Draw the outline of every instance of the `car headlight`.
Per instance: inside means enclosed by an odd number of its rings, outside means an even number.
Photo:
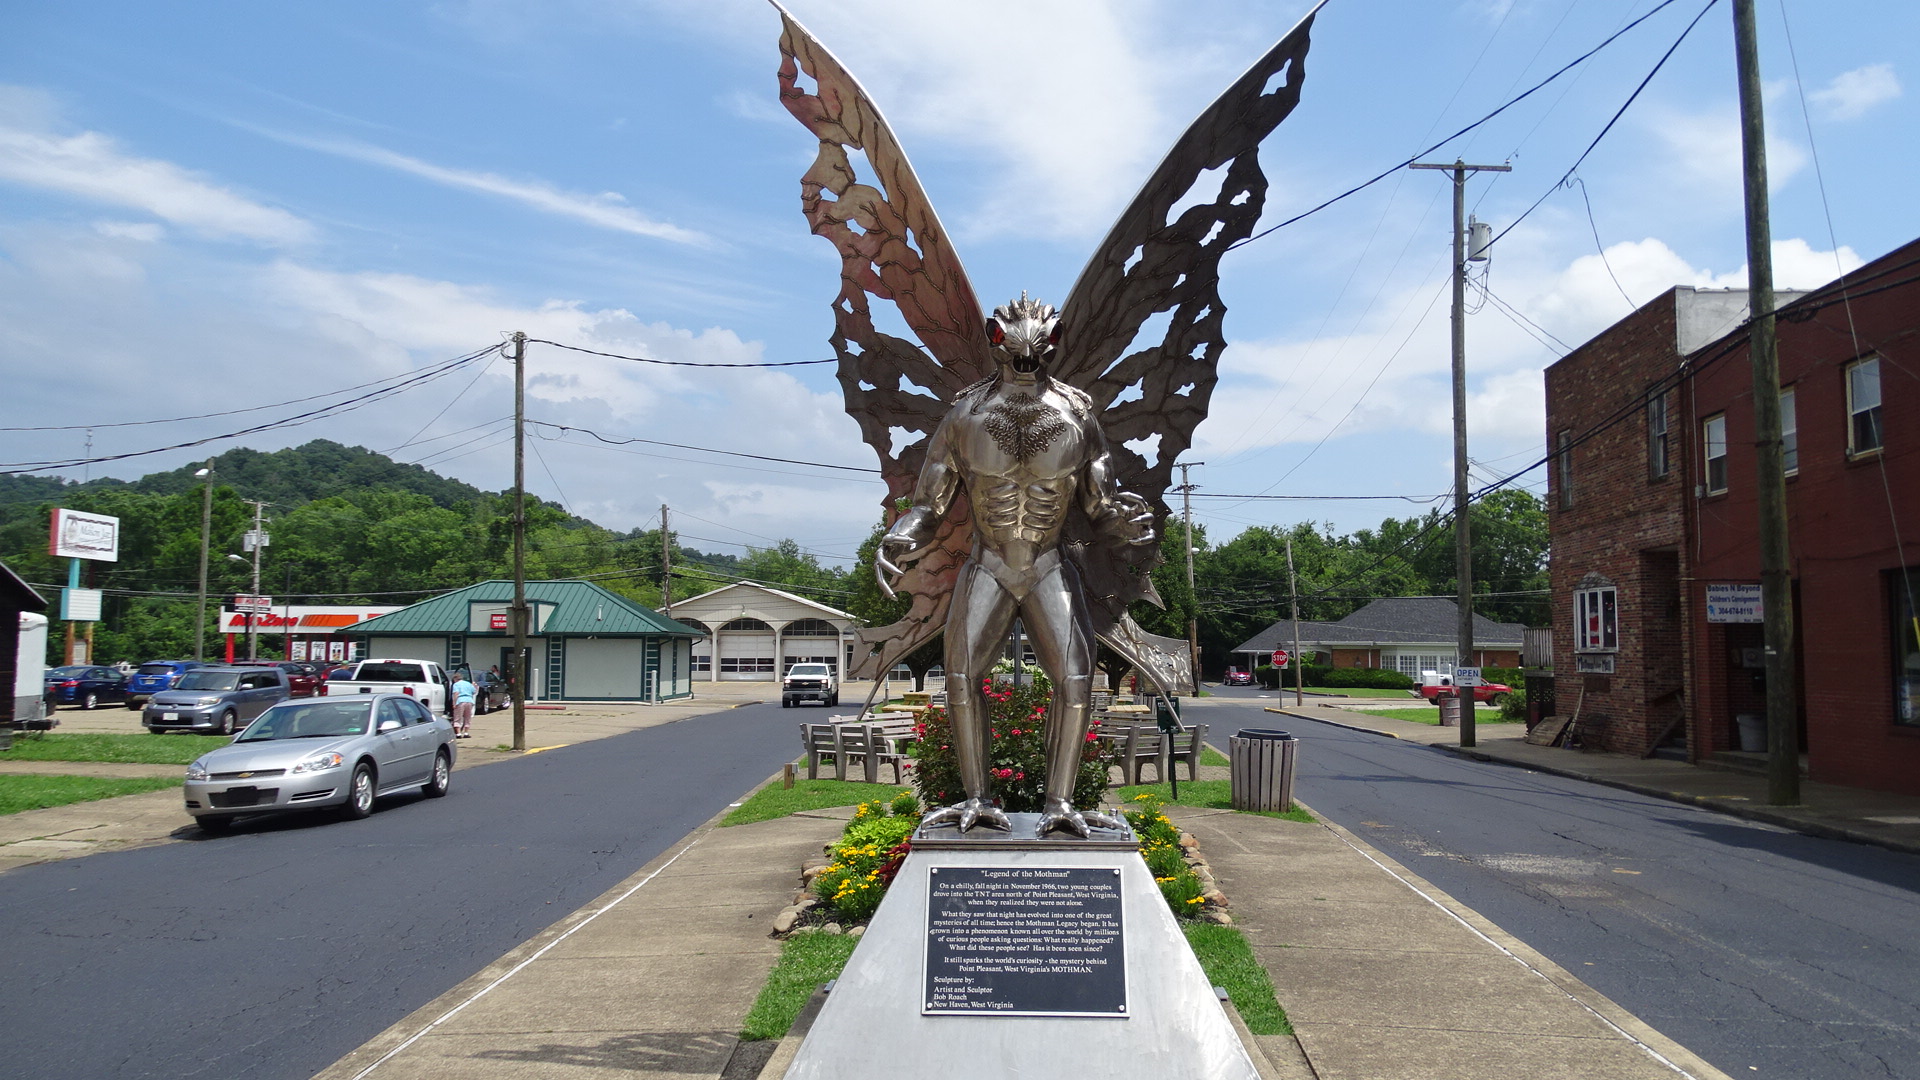
[[[209,774],[205,766],[204,760],[197,760],[187,765],[186,779],[190,781],[204,781],[209,779]]]
[[[311,773],[336,768],[345,763],[342,755],[336,752],[328,752],[311,757],[296,764],[288,771],[293,774]]]
[[[220,703],[222,699],[216,696],[204,696],[197,700],[197,704],[204,707],[216,705]]]

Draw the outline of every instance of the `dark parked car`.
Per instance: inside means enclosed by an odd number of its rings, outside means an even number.
[[[156,693],[141,714],[143,725],[156,734],[172,730],[200,731],[218,735],[231,734],[291,694],[286,672],[274,664],[249,667],[202,667],[185,673],[173,689]]]
[[[44,676],[46,688],[54,694],[60,704],[77,705],[86,709],[92,709],[103,703],[124,701],[127,691],[127,677],[115,668],[95,665],[74,665],[49,669]]]
[[[511,696],[508,684],[502,676],[486,671],[468,677],[477,687],[475,714],[479,716],[511,705]]]
[[[127,680],[125,703],[129,709],[137,709],[156,692],[172,688],[184,672],[205,665],[196,661],[150,661],[141,665]]]
[[[322,687],[323,681],[308,663],[298,661],[240,660],[230,666],[241,667],[274,666],[287,674],[291,698],[303,698],[326,693]]]

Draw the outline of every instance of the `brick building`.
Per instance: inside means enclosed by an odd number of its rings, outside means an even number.
[[[1298,644],[1301,654],[1335,668],[1371,668],[1395,670],[1417,679],[1422,670],[1451,672],[1458,654],[1458,606],[1454,600],[1436,597],[1397,597],[1374,600],[1338,622],[1301,621],[1298,625]],[[1518,667],[1525,626],[1494,621],[1476,612],[1474,619],[1474,664],[1483,667]],[[1267,662],[1275,648],[1293,651],[1296,643],[1295,623],[1285,619],[1274,623],[1234,649],[1231,663],[1250,670]]]
[[[1690,761],[1741,748],[1741,717],[1751,733],[1764,715],[1751,372],[1746,346],[1746,293],[1678,288],[1651,302],[1547,369],[1551,560],[1558,711],[1579,712],[1585,737],[1611,750],[1644,754],[1663,744],[1684,746]],[[1816,292],[1779,296],[1780,371],[1789,461],[1790,568],[1794,582],[1800,723],[1810,776],[1825,781],[1920,794],[1920,648],[1911,600],[1920,581],[1920,464],[1908,418],[1920,414],[1920,387],[1905,343],[1920,325],[1920,243],[1916,241]]]

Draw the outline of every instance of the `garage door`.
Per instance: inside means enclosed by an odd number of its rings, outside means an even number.
[[[719,635],[719,671],[721,681],[773,681],[775,672],[774,641],[772,633],[760,633],[729,631]]]
[[[644,639],[603,639],[572,639],[567,642],[564,676],[565,697],[569,699],[608,699],[637,700],[643,696]]]

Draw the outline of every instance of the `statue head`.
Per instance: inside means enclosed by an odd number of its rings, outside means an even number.
[[[984,325],[988,341],[1004,375],[1023,383],[1036,381],[1058,342],[1059,312],[1049,304],[1029,299],[1023,290],[1021,298],[996,308]]]

